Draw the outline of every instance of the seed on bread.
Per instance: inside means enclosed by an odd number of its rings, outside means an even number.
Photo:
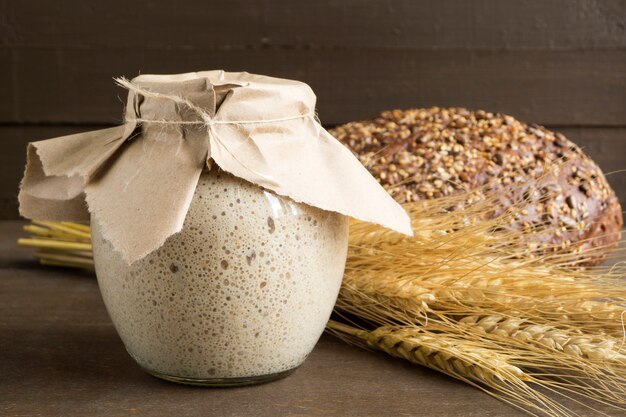
[[[332,129],[331,133],[355,153],[365,166],[392,195],[400,203],[442,197],[460,192],[474,190],[488,183],[492,191],[519,184],[519,195],[503,195],[498,213],[513,205],[516,200],[525,199],[532,202],[533,212],[518,214],[512,226],[526,229],[539,225],[548,226],[553,231],[540,234],[529,245],[545,248],[561,247],[565,251],[578,241],[582,247],[598,248],[598,256],[588,263],[595,264],[601,261],[619,239],[623,221],[619,202],[598,166],[575,145],[563,136],[538,125],[523,123],[510,116],[481,110],[473,111],[462,108],[433,108],[385,111],[372,120],[352,122]],[[531,181],[539,181],[540,195],[524,196]],[[559,173],[550,173],[551,168],[560,165]]]

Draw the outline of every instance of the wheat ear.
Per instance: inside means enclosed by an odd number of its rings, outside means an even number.
[[[470,342],[442,334],[431,334],[419,328],[413,327],[381,326],[371,332],[331,320],[326,327],[344,340],[354,343],[362,343],[371,348],[382,351],[394,357],[405,359],[412,363],[430,368],[465,382],[518,408],[528,411],[532,409],[540,414],[548,409],[554,415],[568,415],[567,409],[549,398],[528,386],[526,382],[531,382],[535,379],[518,367],[511,364],[505,355],[474,345]]]
[[[457,322],[472,330],[477,330],[482,333],[512,338],[524,343],[530,343],[582,358],[592,361],[614,361],[626,365],[626,355],[620,350],[623,341],[607,335],[603,336],[586,334],[580,331],[560,329],[553,326],[532,323],[523,319],[501,316],[479,316],[473,315],[463,317]]]

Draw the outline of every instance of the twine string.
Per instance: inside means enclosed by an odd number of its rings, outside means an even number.
[[[208,127],[215,125],[229,125],[227,124],[237,125],[271,123],[276,123],[315,116],[314,112],[310,112],[302,114],[269,119],[227,121],[216,119],[203,109],[187,99],[178,95],[161,93],[155,92],[136,85],[124,77],[115,79],[116,83],[122,87],[146,97],[157,99],[169,100],[185,106],[192,110],[201,117],[202,120],[194,121],[177,121],[161,119],[130,118],[126,117],[126,121],[134,121],[144,123],[162,124],[183,125],[204,125]]]
[[[230,155],[237,163],[250,172],[261,177],[275,185],[279,185],[273,177],[259,172],[249,167],[239,159],[223,141],[215,134],[211,134],[211,128],[215,125],[238,125],[255,124],[278,123],[286,121],[311,117],[316,117],[314,112],[278,118],[255,120],[242,120],[228,121],[216,119],[203,109],[184,97],[174,94],[168,94],[152,91],[136,85],[124,77],[115,78],[115,82],[120,86],[145,97],[163,100],[168,100],[184,106],[195,112],[203,120],[191,121],[178,121],[163,119],[147,119],[139,117],[131,118],[126,115],[125,120],[148,124],[173,125],[202,125],[206,127],[210,137]]]

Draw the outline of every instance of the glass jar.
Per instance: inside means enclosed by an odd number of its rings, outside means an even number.
[[[103,237],[96,221],[92,218],[92,235],[95,264],[99,284],[107,310],[128,352],[146,372],[160,378],[181,383],[214,386],[245,385],[277,379],[294,371],[312,350],[324,329],[338,295],[347,255],[348,227],[347,217],[292,201],[215,168],[202,173],[181,232],[169,237],[162,247],[129,266]]]

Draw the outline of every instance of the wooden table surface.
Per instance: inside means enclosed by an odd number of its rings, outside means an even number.
[[[305,364],[292,375],[282,380],[258,386],[222,389],[188,387],[165,382],[144,374],[126,352],[107,314],[94,277],[89,273],[57,268],[42,268],[31,259],[31,251],[15,247],[15,240],[20,234],[21,222],[0,221],[0,416],[336,416],[518,416],[523,414],[479,391],[438,373],[377,353],[365,351],[349,346],[325,334]],[[587,411],[577,408],[583,416]]]

